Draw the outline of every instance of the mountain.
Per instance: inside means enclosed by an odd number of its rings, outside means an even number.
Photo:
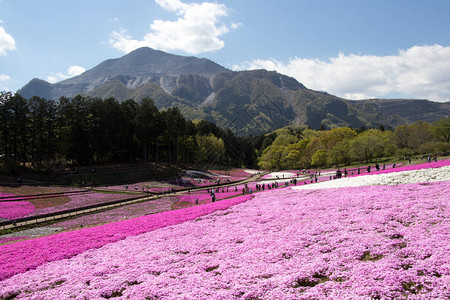
[[[377,127],[381,124],[394,127],[403,124],[409,124],[418,120],[433,121],[448,116],[450,112],[450,102],[440,103],[423,100],[395,100],[375,99],[359,101],[351,101],[322,92],[310,90],[293,78],[272,71],[260,70],[233,72],[207,59],[175,55],[147,48],[140,48],[120,58],[107,60],[78,76],[53,84],[35,78],[17,92],[27,98],[34,96],[58,100],[61,96],[72,97],[78,94],[106,99],[112,97],[118,100],[152,98],[159,109],[178,106],[187,118],[194,119],[199,118],[209,120],[224,128],[230,128],[239,135],[265,133],[290,124],[307,125],[312,128],[344,126],[359,127]]]
[[[231,72],[227,69],[209,60],[192,57],[187,57],[170,54],[149,48],[140,48],[120,58],[107,60],[78,76],[53,84],[48,83],[42,80],[34,79],[18,91],[21,95],[27,98],[37,95],[40,96],[45,94],[45,98],[58,99],[62,96],[71,97],[81,94],[85,95],[105,84],[118,81],[125,85],[128,89],[134,89],[148,83],[156,83],[171,94],[176,84],[177,77],[183,74],[187,74],[207,78],[218,73]]]

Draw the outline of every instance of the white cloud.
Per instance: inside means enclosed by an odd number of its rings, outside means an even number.
[[[166,10],[180,17],[175,21],[154,20],[150,26],[151,31],[144,36],[142,40],[134,39],[128,35],[125,29],[112,32],[110,42],[114,48],[127,53],[144,46],[167,51],[174,50],[181,50],[190,54],[198,54],[204,52],[214,51],[224,47],[224,41],[219,37],[237,28],[240,24],[234,23],[230,25],[220,24],[218,19],[227,15],[227,8],[222,4],[209,2],[195,3],[184,3],[179,0],[155,0],[157,4]]]
[[[59,72],[57,73],[53,73],[46,78],[47,81],[51,83],[55,83],[59,81],[67,79],[81,74],[86,71],[85,68],[84,68],[80,66],[71,66],[67,69],[66,74],[64,74]]]
[[[4,74],[0,74],[0,91],[5,91],[9,90],[8,85],[7,87],[7,82],[11,79],[10,76]]]
[[[364,99],[378,97],[389,97],[389,95],[403,95],[403,97],[420,98],[436,101],[450,101],[450,47],[445,47],[438,45],[430,46],[415,46],[405,50],[400,50],[397,55],[387,56],[353,55],[355,54],[345,55],[341,53],[336,57],[332,57],[327,61],[316,59],[294,58],[285,64],[274,59],[264,60],[260,59],[233,66],[234,70],[247,69],[256,69],[263,68],[269,70],[275,70],[280,73],[292,76],[309,88],[328,92],[335,95],[349,99]]]
[[[0,55],[6,55],[6,51],[9,50],[14,50],[16,49],[15,42],[14,38],[9,34],[8,34],[2,26],[0,26]]]

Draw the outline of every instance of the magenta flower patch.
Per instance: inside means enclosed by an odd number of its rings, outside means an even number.
[[[0,218],[9,219],[11,220],[20,218],[25,216],[35,211],[36,210],[35,206],[31,203],[26,201],[10,201],[6,202],[0,202]]]
[[[107,224],[101,226],[60,233],[40,238],[22,241],[12,244],[0,246],[0,281],[15,274],[21,273],[39,266],[48,262],[71,257],[90,249],[99,248],[109,243],[114,243],[127,237],[141,234],[150,231],[191,220],[218,210],[223,210],[228,208],[233,205],[249,200],[252,196],[243,196],[225,200],[219,202],[176,210],[163,212],[156,214],[140,217],[133,219]]]
[[[389,186],[378,186],[302,191],[283,189],[257,194],[254,199],[222,211],[198,217],[189,222],[179,223],[175,215],[170,216],[174,225],[106,244],[103,248],[89,250],[69,259],[44,264],[35,270],[20,274],[0,282],[0,298],[15,295],[31,296],[35,298],[105,298],[118,297],[134,299],[156,298],[169,299],[229,299],[238,298],[283,299],[369,299],[373,298],[416,299],[444,299],[450,295],[449,286],[450,279],[449,208],[448,193],[450,182]],[[139,218],[126,223],[128,232],[143,232],[134,227],[144,225]],[[109,227],[99,227],[94,232],[105,231],[101,241],[111,237],[117,232]],[[85,243],[91,244],[90,232],[81,230],[76,233],[83,236]],[[41,238],[32,243],[44,250],[47,246],[36,244]],[[9,257],[1,255],[2,261],[9,261]]]
[[[383,299],[450,299],[450,204],[449,200],[450,180],[391,185],[380,185],[307,190],[298,190],[286,188],[256,193],[252,200],[245,196],[86,229],[0,246],[1,269],[0,298],[68,299],[72,298],[89,299],[117,298],[130,299]],[[429,173],[444,178],[449,169],[444,166]]]

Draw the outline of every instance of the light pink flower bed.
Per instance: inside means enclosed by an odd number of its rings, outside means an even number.
[[[428,163],[429,162],[413,165],[406,165],[394,168],[390,168],[385,170],[381,170],[375,173],[380,174],[395,172],[408,171],[424,169],[431,168],[439,168],[445,166],[450,165],[450,159],[446,159],[444,160],[440,160],[436,162],[432,162]]]
[[[96,299],[118,297],[133,299],[405,299],[450,299],[450,181],[403,184],[305,190],[279,189],[257,194],[254,199],[243,203],[248,198],[240,197],[200,206],[153,215],[155,219],[143,219],[151,216],[0,246],[0,260],[5,263],[0,266],[0,298],[29,297],[36,299],[73,298]],[[234,200],[241,199],[235,203],[221,207],[224,211],[213,212],[212,206]],[[413,167],[417,170],[427,167],[423,164]]]
[[[134,236],[168,226],[177,224],[206,215],[218,210],[224,210],[236,204],[249,200],[252,196],[243,196],[209,204],[171,211],[167,211],[137,218],[74,231],[65,232],[48,236],[0,246],[0,280],[4,279],[23,272],[34,269],[46,263],[71,257],[91,249],[99,248],[109,243],[114,243],[130,236]],[[4,286],[0,286],[0,300],[5,294]]]
[[[33,212],[28,214],[27,216],[34,216],[39,215],[61,211],[71,209],[97,204],[110,202],[113,201],[132,198],[140,196],[141,195],[123,194],[104,193],[93,192],[83,193],[71,195],[67,195],[72,201],[60,205],[49,207],[42,208],[38,209]]]
[[[36,270],[17,275],[0,283],[1,297],[16,294],[48,299],[58,297],[99,298],[120,297],[134,299],[234,299],[369,299],[373,298],[416,299],[444,299],[450,297],[450,215],[448,193],[450,182],[433,183],[301,191],[285,189],[258,194],[254,199],[220,212],[204,216],[198,219],[110,243],[99,249],[91,250],[70,259],[45,264]]]

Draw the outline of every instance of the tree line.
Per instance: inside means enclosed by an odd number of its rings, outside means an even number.
[[[266,137],[263,144],[268,146],[260,150],[258,166],[263,169],[306,169],[311,167],[320,167],[347,165],[354,163],[369,163],[375,161],[380,161],[389,157],[398,156],[404,159],[410,158],[414,155],[424,156],[435,155],[448,155],[450,151],[450,118],[444,118],[430,124],[426,122],[420,121],[410,125],[401,125],[394,129],[386,130],[382,125],[377,129],[368,129],[356,130],[347,127],[335,128],[327,131],[319,130],[283,128]]]
[[[151,99],[145,98],[138,102],[132,99],[120,102],[113,98],[105,99],[77,96],[71,99],[62,96],[58,102],[35,96],[27,100],[19,94],[8,92],[0,92],[0,161],[9,171],[20,166],[30,166],[37,169],[50,168],[59,164],[68,164],[79,165],[95,163],[142,161],[165,162],[181,165],[195,164],[199,166],[242,166],[255,167],[257,162],[254,143],[258,140],[253,137],[236,137],[231,130],[224,130],[205,120],[187,121],[176,107],[160,111],[156,107]]]
[[[421,122],[386,130],[381,126],[377,129],[364,129],[356,130],[347,127],[335,128],[331,130],[312,130],[305,127],[287,127],[265,135],[243,137],[237,136],[229,129],[223,129],[206,120],[186,120],[176,106],[159,111],[151,99],[145,98],[138,102],[131,99],[121,102],[111,98],[105,100],[77,95],[71,99],[62,96],[58,102],[35,96],[29,99],[10,92],[0,92],[0,164],[10,171],[20,166],[29,166],[39,170],[51,168],[57,165],[77,165],[116,162],[129,162],[138,161],[165,162],[181,166],[194,165],[198,168],[227,167],[242,167],[268,169],[298,169],[344,165],[356,162],[362,163],[397,155],[405,158],[416,154],[429,155],[450,153],[450,118],[445,118],[433,123]]]

